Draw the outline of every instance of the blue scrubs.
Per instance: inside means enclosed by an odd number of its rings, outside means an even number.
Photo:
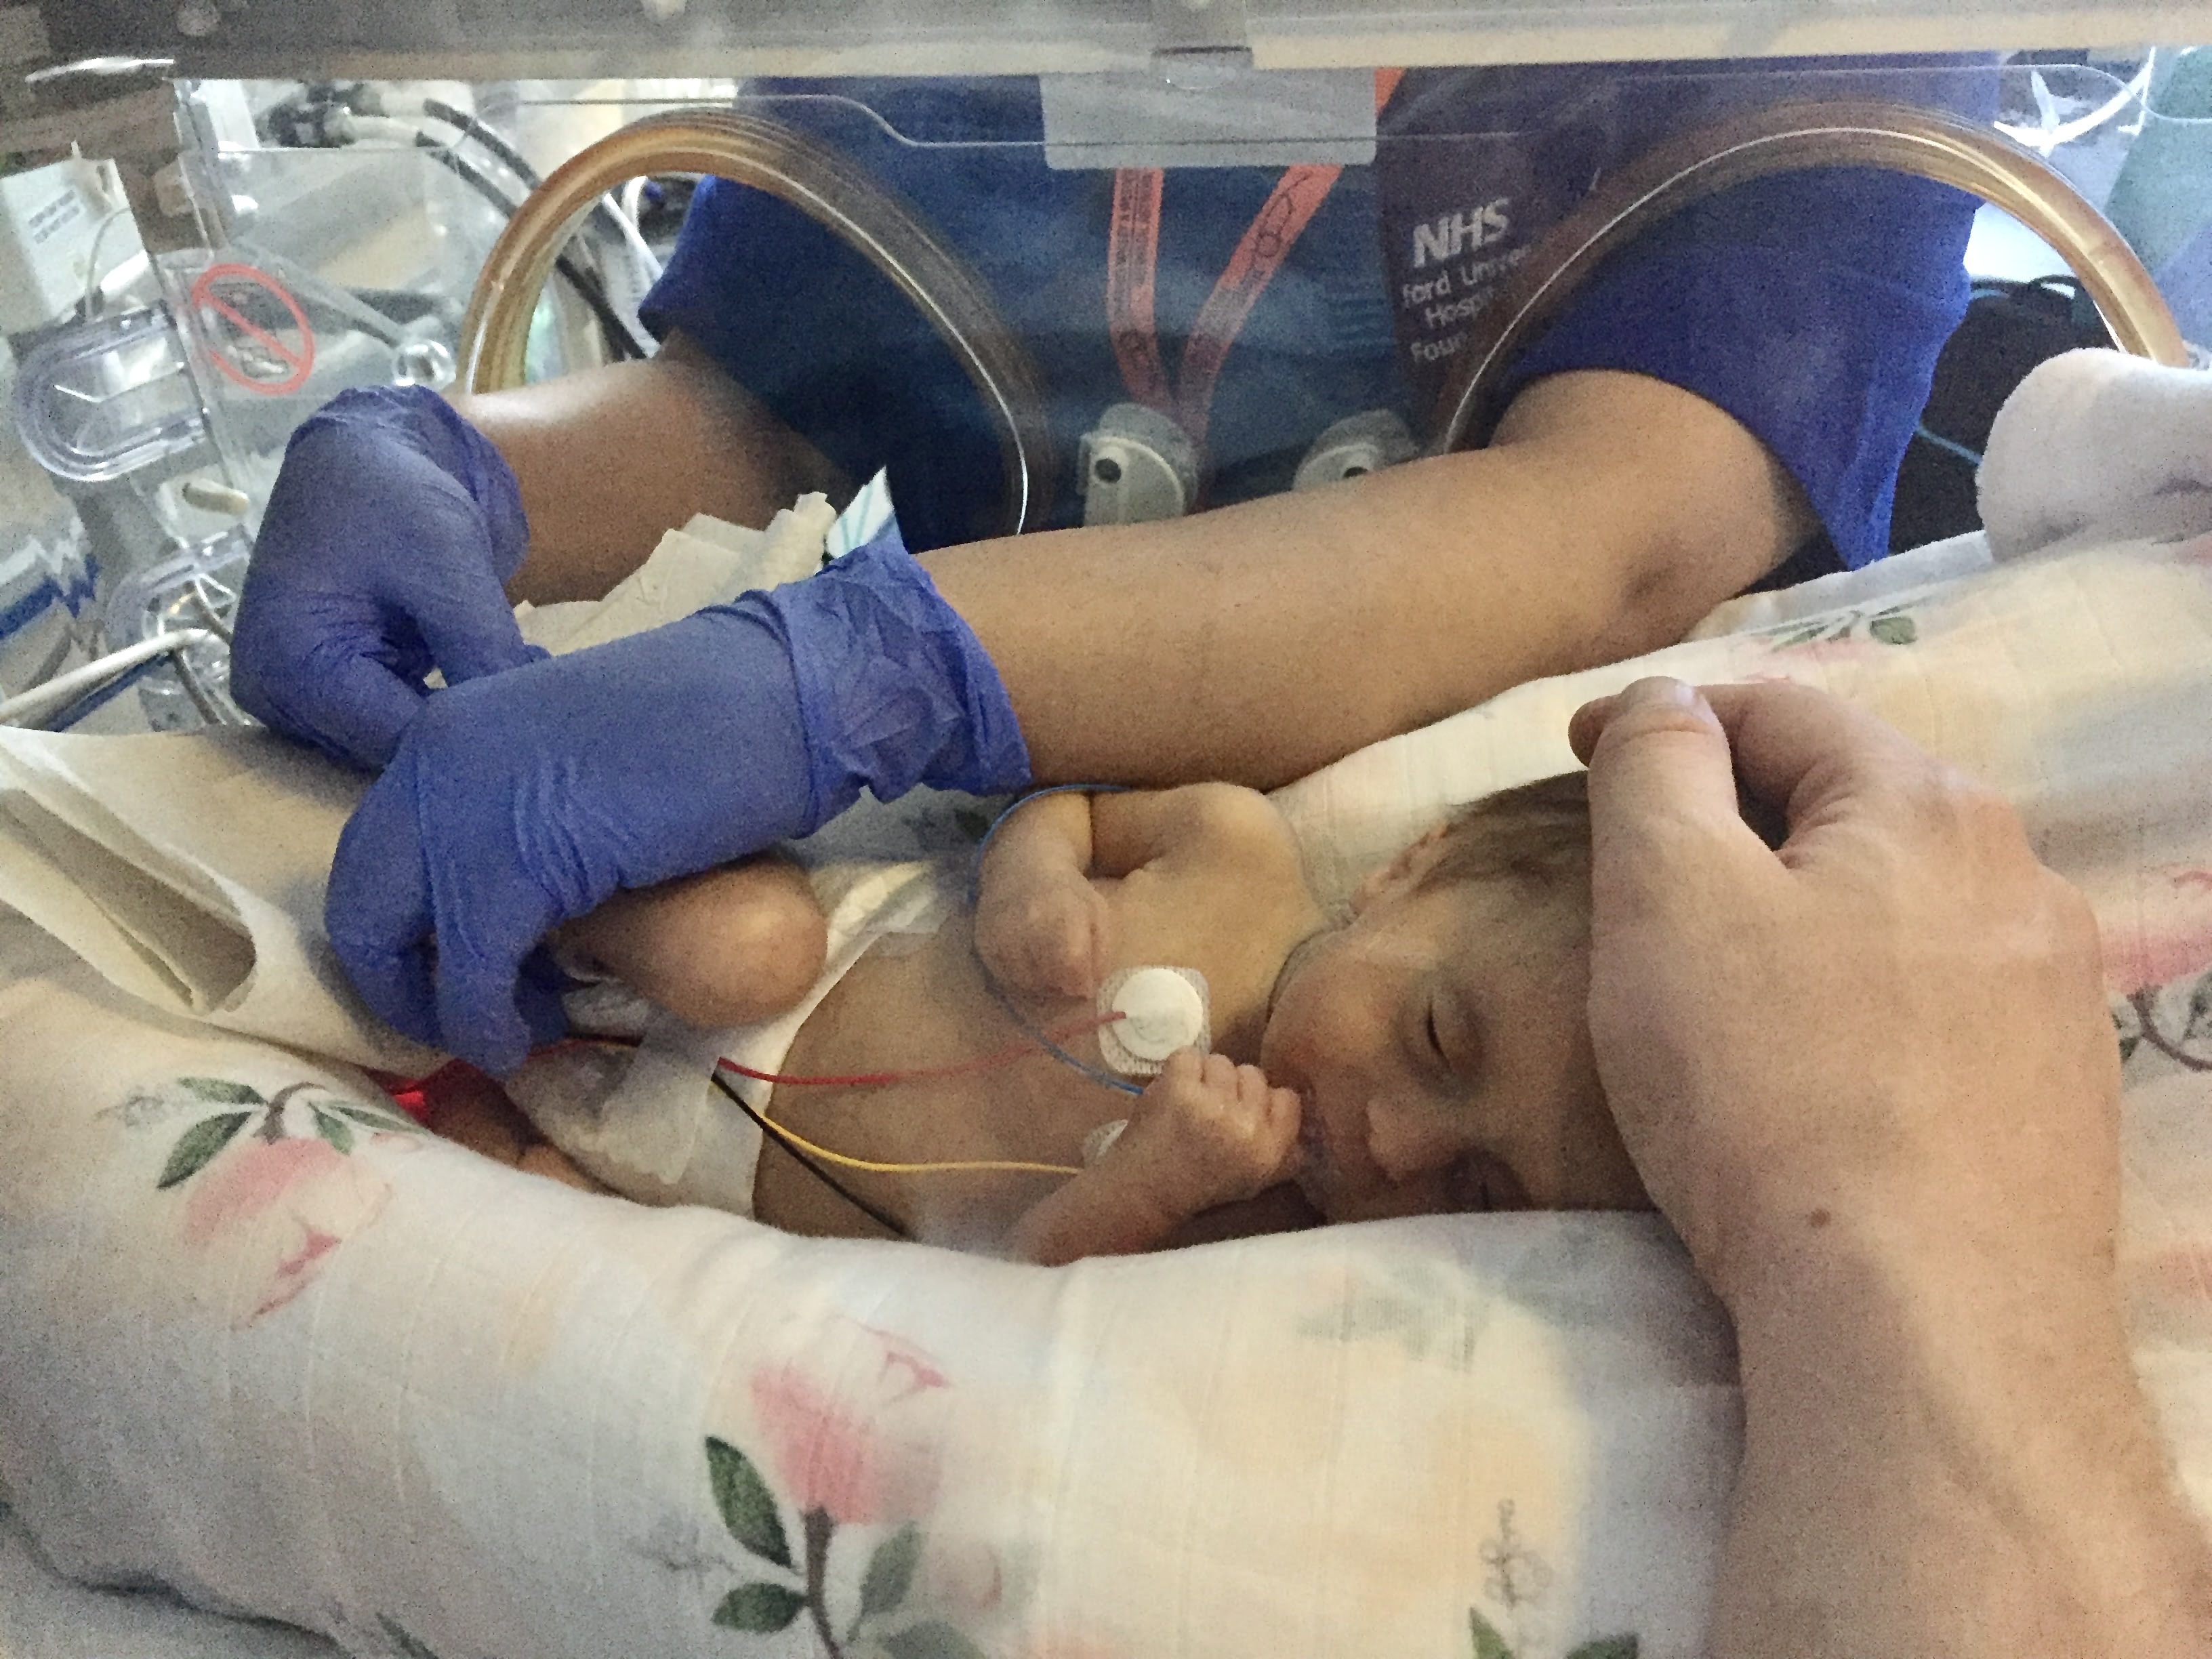
[[[1209,428],[1209,502],[1225,502],[1284,489],[1314,437],[1347,414],[1395,408],[1422,434],[1468,318],[1523,250],[1608,171],[1664,136],[1747,105],[1810,96],[1894,96],[1970,109],[1989,99],[1987,76],[1927,64],[1817,65],[1730,75],[1701,64],[1409,71],[1382,115],[1375,164],[1346,169],[1238,334],[1220,376]],[[1967,302],[1962,258],[1974,201],[1948,188],[1870,169],[1820,169],[1756,182],[1690,209],[1613,258],[1513,368],[1515,383],[1563,370],[1602,368],[1646,374],[1691,390],[1730,412],[1772,449],[1803,485],[1842,564],[1856,568],[1885,552],[1893,483],[1942,344]],[[888,465],[902,526],[917,551],[993,532],[1003,488],[997,443],[985,410],[949,353],[896,289],[826,230],[763,192],[711,179],[699,187],[672,261],[642,309],[656,334],[679,328],[853,477]],[[1000,79],[754,83],[745,103],[840,149],[915,208],[978,271],[1039,367],[1061,469],[1054,524],[1077,523],[1076,443],[1108,404],[1127,398],[1106,333],[1105,258],[1112,174],[1048,169],[1036,82]],[[1182,168],[1165,174],[1155,306],[1163,356],[1172,377],[1187,331],[1277,175],[1267,169]]]

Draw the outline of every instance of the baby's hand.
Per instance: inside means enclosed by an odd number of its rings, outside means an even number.
[[[1091,998],[1102,983],[1111,951],[1111,915],[1104,899],[1086,878],[1071,872],[1064,877],[985,883],[978,897],[975,922],[975,945],[988,970],[1009,993]]]
[[[1237,1066],[1223,1056],[1184,1049],[1170,1055],[1160,1075],[1141,1095],[1127,1127],[1106,1157],[1127,1167],[1144,1160],[1146,1185],[1155,1200],[1186,1218],[1217,1206],[1249,1199],[1296,1174],[1301,1103],[1294,1090],[1271,1087],[1257,1066]]]

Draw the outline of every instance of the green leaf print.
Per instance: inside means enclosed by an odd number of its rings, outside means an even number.
[[[264,1105],[267,1103],[264,1097],[252,1087],[228,1080],[193,1076],[179,1078],[179,1085],[199,1099],[218,1103],[238,1105]]]
[[[1877,641],[1893,646],[1909,646],[1916,642],[1917,637],[1917,624],[1911,616],[1899,613],[1891,613],[1876,617],[1869,623],[1869,632]]]
[[[880,1638],[878,1643],[891,1659],[986,1659],[985,1654],[971,1641],[951,1625],[933,1620],[911,1626]]]
[[[175,1146],[157,1182],[157,1190],[166,1190],[193,1176],[222,1150],[252,1117],[252,1113],[237,1111],[202,1120],[184,1133]]]
[[[1569,1653],[1566,1659],[1638,1659],[1638,1638],[1632,1633],[1595,1639],[1581,1644]]]
[[[422,1127],[412,1120],[394,1113],[380,1112],[347,1103],[333,1103],[332,1109],[376,1133],[419,1134],[423,1133]]]
[[[343,1120],[318,1105],[310,1108],[314,1127],[319,1136],[341,1155],[350,1155],[355,1145],[354,1134]]]
[[[1514,1659],[1511,1649],[1504,1638],[1477,1609],[1470,1607],[1468,1613],[1474,1659]]]
[[[789,1626],[806,1606],[805,1597],[795,1589],[766,1582],[757,1582],[741,1585],[729,1592],[713,1615],[714,1624],[731,1629],[757,1633],[778,1632]]]
[[[718,1510],[734,1539],[751,1553],[787,1569],[793,1565],[775,1497],[750,1460],[735,1447],[711,1436],[706,1442],[711,1486]]]
[[[379,1614],[379,1622],[400,1659],[438,1659],[438,1655],[426,1644],[414,1638],[404,1627],[386,1615]]]
[[[860,1589],[860,1620],[895,1609],[906,1598],[921,1553],[921,1536],[918,1528],[910,1522],[878,1545],[871,1559]]]

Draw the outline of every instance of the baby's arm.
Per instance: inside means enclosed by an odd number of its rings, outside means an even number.
[[[1060,1265],[1089,1255],[1137,1253],[1156,1248],[1193,1218],[1216,1206],[1248,1199],[1292,1176],[1297,1165],[1300,1104],[1294,1091],[1270,1087],[1259,1068],[1186,1049],[1170,1056],[1159,1077],[1139,1097],[1126,1128],[1097,1163],[1031,1208],[1015,1226],[1009,1243],[1013,1255],[1046,1265]]]
[[[985,966],[1005,989],[1018,994],[1090,997],[1101,982],[1110,952],[1110,912],[1088,878],[1093,858],[1092,796],[1085,792],[1066,792],[1036,797],[1015,808],[992,838],[977,875],[975,945]]]
[[[1273,849],[1296,868],[1296,853],[1286,823],[1263,796],[1237,786],[1207,783],[1162,791],[1066,792],[1038,796],[1016,808],[993,838],[979,873],[975,928],[976,951],[999,982],[1011,992],[1086,998],[1096,992],[1112,958],[1111,911],[1090,879],[1121,878],[1140,869],[1212,859],[1248,866],[1256,848]]]
[[[755,1024],[794,1007],[819,978],[827,954],[827,924],[803,869],[785,858],[763,855],[647,888],[623,890],[560,931],[559,941],[659,1006],[696,1025],[710,1028]]]

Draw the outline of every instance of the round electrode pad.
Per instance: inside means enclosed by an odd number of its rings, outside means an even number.
[[[1101,1054],[1114,1070],[1128,1075],[1157,1075],[1168,1056],[1185,1047],[1205,1052],[1210,1046],[1209,1006],[1206,980],[1194,969],[1162,966],[1144,966],[1125,969],[1109,977],[1101,989],[1098,1006],[1101,1015],[1119,1014],[1121,1018],[1099,1028]]]

